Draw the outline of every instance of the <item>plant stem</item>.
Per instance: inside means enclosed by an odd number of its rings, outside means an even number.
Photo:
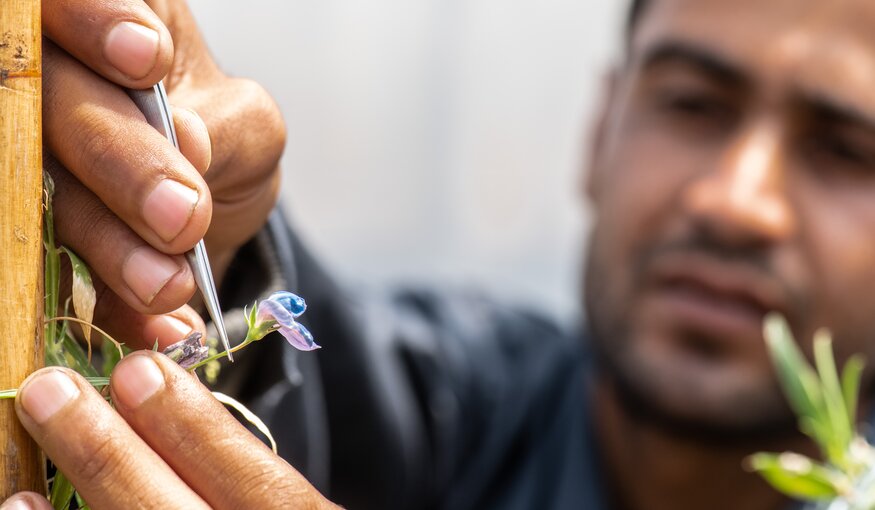
[[[45,320],[46,323],[51,323],[57,321],[71,321],[90,326],[101,334],[115,345],[119,353],[121,358],[124,358],[124,353],[120,343],[107,333],[98,327],[91,323],[74,317],[60,316],[62,317],[53,317]],[[88,340],[90,346],[90,339],[89,341]]]
[[[210,362],[220,359],[227,356],[228,351],[222,351],[205,359],[199,362],[188,369],[191,372],[205,365]],[[230,349],[230,353],[235,353],[254,341],[257,341],[248,334],[247,333],[247,337],[239,344],[235,346]]]
[[[106,377],[85,377],[86,381],[90,384],[96,388],[102,388],[108,386],[110,382],[110,378]],[[0,399],[14,399],[18,395],[19,388],[14,389],[0,390]]]

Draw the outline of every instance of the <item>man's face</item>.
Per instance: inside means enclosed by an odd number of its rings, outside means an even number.
[[[762,319],[769,309],[785,314],[806,351],[817,328],[831,328],[839,361],[858,351],[875,360],[875,141],[875,4],[869,0],[653,0],[633,35],[626,65],[619,70],[594,154],[590,188],[597,218],[588,259],[586,301],[597,349],[620,385],[671,419],[729,430],[757,430],[786,422],[789,415],[774,381],[761,333]]]

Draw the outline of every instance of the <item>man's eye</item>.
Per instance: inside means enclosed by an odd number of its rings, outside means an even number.
[[[835,165],[853,165],[859,167],[875,168],[875,152],[843,137],[827,133],[810,137],[808,144],[808,152],[823,162]]]
[[[733,109],[723,100],[712,95],[691,93],[666,93],[660,99],[660,106],[665,112],[695,119],[730,120]]]

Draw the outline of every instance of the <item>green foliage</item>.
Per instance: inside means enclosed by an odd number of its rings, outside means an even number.
[[[123,354],[127,354],[130,350],[124,346],[121,352],[111,341],[104,341],[101,345],[101,353],[103,360],[103,362],[101,370],[103,375],[108,378],[111,375],[112,371],[116,365],[121,359]]]
[[[815,370],[799,349],[784,318],[776,314],[770,314],[765,320],[764,335],[779,381],[791,407],[797,415],[800,430],[814,440],[824,456],[824,463],[793,453],[770,454],[758,453],[749,458],[750,467],[760,474],[776,489],[795,498],[822,502],[818,508],[856,510],[872,509],[875,501],[875,450],[855,430],[857,403],[864,362],[860,356],[849,357],[839,377],[832,349],[832,343],[829,333],[823,330],[817,332],[813,343]]]
[[[54,509],[67,509],[74,497],[75,490],[73,486],[63,473],[58,470],[53,479],[49,497],[49,500]]]
[[[44,269],[45,273],[44,287],[45,297],[45,310],[47,318],[54,317],[58,309],[59,299],[60,257],[54,241],[52,199],[54,192],[54,181],[48,173],[44,171],[43,175],[44,183],[44,211],[43,234],[45,253]],[[58,337],[57,330],[57,323],[49,322],[46,327],[45,336],[47,356],[53,356]],[[51,365],[53,360],[49,359],[47,363]]]
[[[84,261],[68,248],[55,245],[52,197],[54,193],[54,183],[49,175],[44,172],[44,215],[43,234],[45,253],[45,360],[47,365],[69,367],[85,377],[88,382],[96,388],[103,389],[109,385],[111,373],[116,365],[130,350],[92,324],[96,298],[90,271]],[[48,496],[55,510],[88,510],[87,504],[61,471],[57,470],[52,479]],[[71,263],[73,278],[71,289],[73,309],[76,317],[68,317],[69,299],[64,305],[63,315],[59,316],[61,254],[66,254]],[[276,446],[268,429],[260,419],[238,402],[222,394],[216,394],[217,398],[225,404],[239,411],[242,416],[268,437],[275,452]],[[217,340],[208,338],[211,356],[192,369],[205,365],[205,375],[208,381],[214,381],[219,371],[219,359],[227,354],[217,351]],[[98,331],[104,337],[101,346],[101,363],[99,371],[92,359],[91,329]],[[245,312],[245,318],[250,327],[247,338],[233,350],[238,350],[263,336],[254,337],[252,331],[256,323],[256,308],[253,304],[253,310]],[[82,330],[87,349],[74,337],[69,325],[72,321],[78,323]],[[0,390],[0,399],[14,399],[17,395],[18,389]],[[105,398],[109,400],[108,392],[103,391]],[[158,351],[157,340],[153,349]]]

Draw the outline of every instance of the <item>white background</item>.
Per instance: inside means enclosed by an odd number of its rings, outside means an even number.
[[[576,312],[580,253],[588,212],[580,190],[590,120],[599,101],[604,72],[618,50],[625,0],[297,0],[275,1],[189,0],[217,62],[227,73],[256,79],[275,96],[288,126],[288,143],[284,157],[283,201],[305,239],[334,273],[346,283],[379,286],[410,282],[480,288],[507,301],[532,303],[565,320]]]

